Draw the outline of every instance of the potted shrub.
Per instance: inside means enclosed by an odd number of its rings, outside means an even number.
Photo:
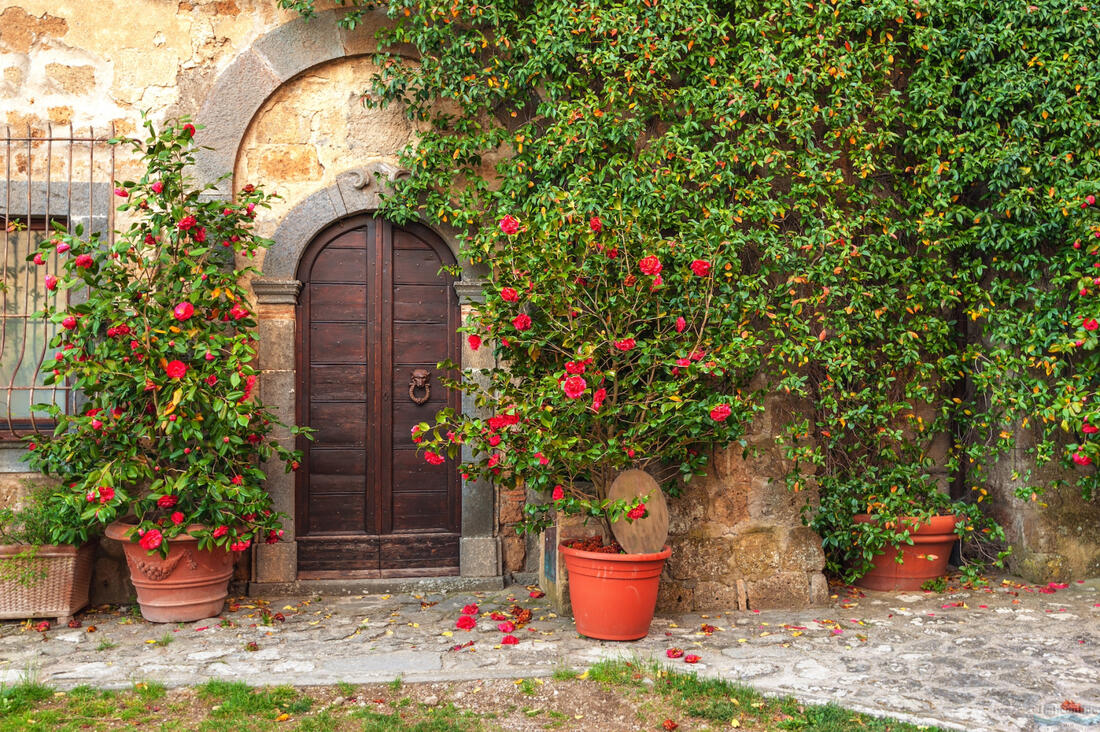
[[[117,185],[120,219],[130,223],[113,243],[78,229],[71,235],[59,227],[32,260],[43,265],[54,251],[62,255],[61,271],[42,271],[47,289],[56,295],[70,289],[79,294],[67,303],[59,297],[40,315],[61,326],[52,344],[56,351],[44,365],[47,384],[66,380],[79,396],[76,412],[66,415],[55,405],[35,405],[57,421],[53,434],[30,437],[27,456],[31,467],[57,479],[61,486],[49,499],[67,519],[51,529],[52,539],[63,544],[104,525],[108,536],[122,541],[144,617],[159,622],[195,620],[220,613],[234,559],[255,542],[280,540],[280,516],[272,510],[261,462],[277,459],[296,469],[298,457],[270,438],[279,421],[256,400],[255,347],[250,332],[256,323],[241,279],[252,270],[226,266],[234,254],[250,257],[268,242],[253,234],[255,207],[267,205],[267,196],[250,184],[230,203],[206,199],[189,186],[183,171],[192,164],[193,126],[185,122],[168,124],[159,132],[146,120],[147,140],[112,140],[132,147],[145,165],[142,178]]]
[[[74,614],[88,604],[89,592],[95,546],[89,543],[89,530],[78,531],[72,536],[73,544],[52,544],[52,527],[67,518],[64,514],[58,515],[48,499],[53,489],[47,485],[34,485],[22,506],[0,508],[0,619],[54,617],[60,625],[69,622]]]
[[[847,582],[872,590],[915,590],[944,576],[955,541],[977,538],[990,542],[1004,540],[1003,529],[983,513],[977,504],[950,498],[920,466],[911,464],[887,468],[868,466],[858,476],[844,475],[825,476],[821,479],[820,504],[809,523],[822,537],[829,570]],[[994,559],[1000,567],[1003,553]]]
[[[463,459],[459,469],[465,479],[488,479],[500,486],[526,489],[529,498],[519,532],[537,532],[552,525],[558,515],[583,517],[610,526],[647,516],[646,493],[621,499],[607,496],[615,476],[630,468],[647,470],[667,493],[675,496],[684,481],[703,472],[712,446],[725,446],[739,439],[759,402],[747,385],[760,360],[750,333],[742,331],[749,305],[732,281],[724,243],[664,238],[620,207],[610,205],[604,214],[566,217],[552,225],[544,222],[529,226],[512,214],[499,220],[499,240],[484,287],[485,300],[464,324],[470,349],[493,347],[498,367],[466,371],[449,385],[468,394],[479,411],[459,414],[443,409],[432,426],[424,422],[413,429],[428,463],[443,464],[446,456]],[[584,602],[572,581],[569,586],[575,610]],[[656,594],[648,594],[648,617],[652,616]],[[663,565],[668,547],[654,549]],[[607,554],[587,552],[597,561]]]

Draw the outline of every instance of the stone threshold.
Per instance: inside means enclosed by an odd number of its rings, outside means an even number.
[[[257,597],[272,596],[320,595],[339,596],[406,593],[415,594],[450,592],[469,592],[501,590],[505,585],[504,576],[474,577],[449,576],[443,577],[388,578],[366,579],[330,579],[300,580],[292,582],[248,582],[248,595]]]

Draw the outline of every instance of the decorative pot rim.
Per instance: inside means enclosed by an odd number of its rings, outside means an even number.
[[[107,537],[122,542],[133,542],[133,532],[137,529],[137,524],[123,520],[118,520],[107,525],[104,532]],[[202,524],[189,524],[183,533],[169,539],[169,541],[190,540],[198,541],[198,537],[194,536],[192,532],[206,530],[206,526]]]
[[[898,516],[891,521],[901,524],[906,524],[910,525],[917,524],[922,530],[934,524],[941,524],[950,520],[952,529],[959,520],[959,516],[955,514],[934,514],[928,517],[910,516]],[[854,515],[852,520],[857,523],[876,523],[879,521],[872,519],[871,514],[865,513],[860,513]]]
[[[559,543],[558,548],[564,554],[590,559],[601,559],[614,562],[634,562],[667,559],[671,553],[671,546],[666,543],[661,551],[652,553],[632,554],[627,553],[615,554],[600,552],[593,552],[575,549],[567,546],[563,543]]]

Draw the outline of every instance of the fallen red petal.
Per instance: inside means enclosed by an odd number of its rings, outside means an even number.
[[[693,654],[686,654],[683,659],[685,663],[693,664],[697,663],[701,660],[700,656]]]
[[[671,648],[666,651],[667,657],[673,659],[682,657],[684,654],[684,650],[677,648]]]

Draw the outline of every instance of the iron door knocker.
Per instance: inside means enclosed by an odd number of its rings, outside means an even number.
[[[411,401],[418,405],[422,405],[429,401],[431,392],[430,377],[430,372],[428,369],[418,368],[412,371],[409,388],[409,394]],[[415,392],[420,389],[423,389],[423,395],[419,396]]]

